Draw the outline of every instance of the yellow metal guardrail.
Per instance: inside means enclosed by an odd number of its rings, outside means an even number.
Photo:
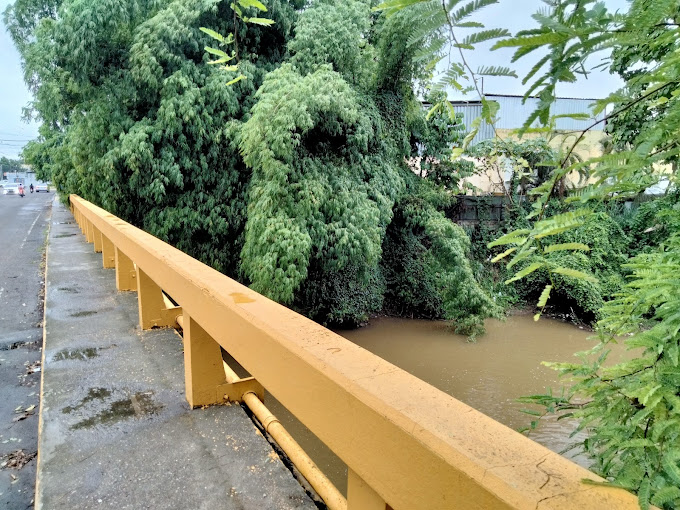
[[[118,290],[137,290],[141,328],[183,326],[184,338],[186,396],[192,407],[231,401],[245,401],[277,441],[293,441],[273,417],[260,407],[264,387],[348,465],[347,501],[335,490],[302,453],[299,457],[306,468],[301,470],[320,495],[332,509],[366,510],[457,509],[638,509],[637,498],[620,489],[583,484],[582,479],[602,480],[597,476],[308,319],[255,292],[158,239],[73,194],[70,198],[73,215],[97,253],[102,251],[104,267],[115,268]],[[254,377],[240,380],[222,361],[220,345]],[[164,292],[181,306],[168,306]]]

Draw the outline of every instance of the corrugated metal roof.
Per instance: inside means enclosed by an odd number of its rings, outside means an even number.
[[[516,129],[521,127],[537,106],[538,98],[528,98],[523,104],[523,96],[496,95],[486,94],[487,98],[498,102],[500,106],[496,128],[501,129]],[[585,113],[590,114],[592,104],[597,100],[593,99],[565,98],[557,98],[553,104],[551,115],[557,115],[577,113]],[[481,115],[481,101],[452,101],[455,112],[462,115],[464,124],[468,131],[474,119]],[[586,120],[579,120],[568,118],[557,119],[556,126],[557,130],[572,131],[580,131],[591,125],[596,120],[603,120],[605,116],[604,111],[596,117]],[[493,127],[483,122],[478,133],[472,143],[472,146],[482,140],[494,138]],[[597,131],[603,131],[606,123],[602,122],[591,129]],[[531,125],[538,126],[538,120]]]
[[[487,98],[498,102],[500,106],[499,113],[499,120],[496,126],[501,129],[515,129],[521,127],[538,105],[539,99],[531,96],[523,103],[523,96],[514,96],[494,95],[488,94]],[[603,111],[596,117],[592,117],[591,112],[591,106],[595,100],[591,99],[561,98],[556,98],[551,109],[551,115],[558,115],[578,113],[585,113],[591,116],[591,120],[577,120],[569,118],[563,118],[557,119],[556,127],[558,130],[579,131],[589,126],[596,120],[603,120],[605,115]],[[604,121],[592,129],[601,132],[604,128]],[[532,125],[537,126],[540,124],[536,121]]]
[[[465,104],[453,103],[455,113],[462,115],[462,121],[466,128],[466,132],[469,131],[473,121],[477,118],[481,116],[482,107],[480,102],[472,102]],[[494,134],[493,127],[485,122],[482,122],[477,134],[470,144],[471,146],[483,140],[494,138]]]

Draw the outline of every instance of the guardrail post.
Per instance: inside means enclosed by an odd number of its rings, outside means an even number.
[[[93,226],[93,232],[94,252],[98,253],[102,252],[102,236],[101,232],[97,228]]]
[[[140,327],[144,330],[151,329],[155,327],[174,327],[176,323],[176,317],[182,314],[181,307],[166,308],[165,302],[163,298],[162,289],[145,273],[137,266],[136,273],[138,296],[139,318]]]
[[[245,393],[254,393],[260,400],[264,400],[264,389],[254,378],[250,377],[229,382],[226,376],[220,345],[195,321],[184,311],[182,319],[184,344],[185,388],[187,401],[192,408],[215,404],[220,404],[226,401],[242,401]]]
[[[86,219],[85,221],[86,229],[85,233],[86,235],[86,240],[89,244],[94,242],[94,228],[93,223]]]
[[[115,249],[113,243],[105,236],[101,233],[102,249],[102,254],[103,268],[115,268]]]
[[[224,393],[219,389],[227,384],[220,347],[189,315],[184,313],[184,357],[186,398],[192,408],[200,406],[224,402]]]
[[[348,468],[347,501],[347,510],[391,510],[389,506],[385,502],[364,480],[351,469]]]
[[[114,249],[114,258],[116,273],[116,286],[119,291],[137,291],[136,275],[136,271],[132,260],[116,247]]]

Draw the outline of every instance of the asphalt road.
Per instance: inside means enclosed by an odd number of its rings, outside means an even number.
[[[43,255],[54,193],[29,194],[25,197],[0,195],[0,386],[2,390],[0,394],[0,509],[24,509],[33,507],[37,443],[42,337],[44,274]]]

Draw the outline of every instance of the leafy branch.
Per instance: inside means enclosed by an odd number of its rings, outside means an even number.
[[[225,36],[209,28],[200,27],[200,30],[219,42],[221,46],[227,47],[233,44],[233,49],[230,54],[218,48],[206,46],[205,51],[218,58],[207,63],[211,65],[220,65],[224,64],[222,68],[227,71],[234,72],[238,72],[240,63],[238,45],[239,20],[252,24],[265,26],[269,26],[275,23],[273,19],[258,17],[251,17],[244,15],[247,9],[253,8],[260,12],[267,12],[266,6],[258,0],[237,0],[229,5],[234,14],[233,21],[233,32]],[[247,78],[244,74],[239,73],[236,77],[228,81],[225,85],[230,86],[238,82]],[[235,60],[235,64],[229,63]]]

